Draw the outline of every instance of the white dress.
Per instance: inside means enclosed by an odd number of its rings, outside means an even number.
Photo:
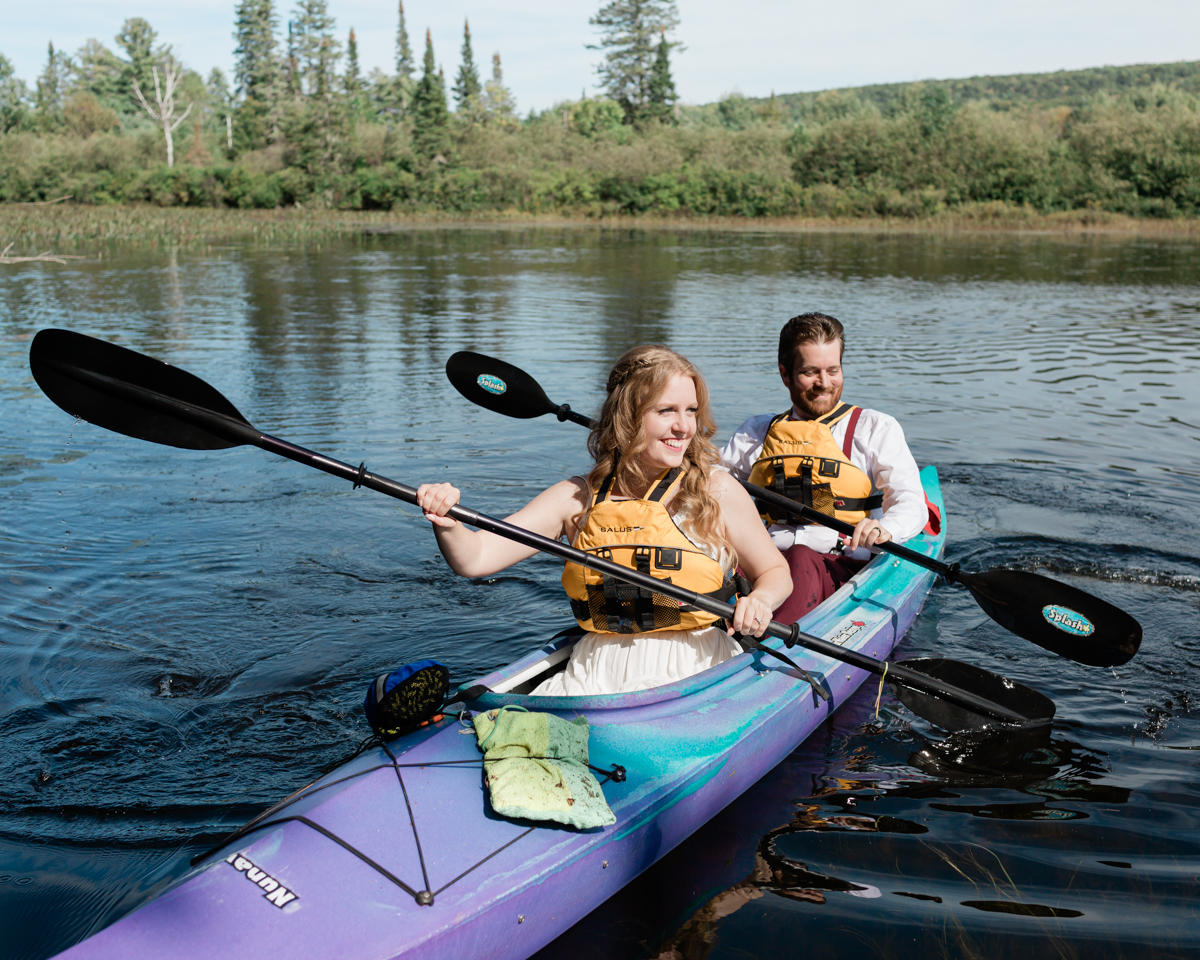
[[[535,696],[577,696],[611,694],[644,690],[682,680],[723,662],[742,652],[741,646],[718,625],[689,630],[664,630],[631,634],[587,633],[575,644],[564,671],[545,680],[530,693]],[[696,538],[689,529],[686,516],[682,513],[672,516],[680,529],[701,549],[728,568],[727,558],[718,550]],[[585,515],[580,521],[580,528],[587,522]]]
[[[576,643],[564,671],[549,678],[531,692],[536,696],[577,696],[620,693],[649,689],[693,676],[742,652],[741,646],[717,626],[691,630],[667,630],[633,634],[609,634],[587,633]]]

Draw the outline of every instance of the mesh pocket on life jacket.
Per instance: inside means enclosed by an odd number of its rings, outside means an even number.
[[[588,606],[594,631],[629,634],[669,628],[681,624],[680,605],[674,599],[631,584],[622,583],[604,574],[602,584],[587,584]]]
[[[830,484],[814,484],[811,489],[811,506],[816,510],[828,516],[835,516],[835,499]]]

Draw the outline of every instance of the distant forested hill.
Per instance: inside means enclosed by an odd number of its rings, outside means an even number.
[[[317,63],[325,79],[264,83],[258,94],[233,93],[222,75],[183,74],[176,106],[192,110],[167,151],[163,132],[120,86],[135,79],[132,63],[91,45],[65,60],[54,49],[34,92],[0,59],[0,203],[149,204],[162,206],[339,208],[463,214],[502,211],[594,217],[649,214],[691,217],[929,218],[947,216],[990,222],[1063,214],[1087,222],[1108,214],[1161,218],[1200,217],[1200,61],[877,85],[755,99],[732,95],[712,104],[631,116],[616,99],[586,97],[519,117],[496,60],[483,96],[463,99],[452,114],[428,37],[422,81],[377,72],[365,81],[349,54],[344,74],[332,73],[334,61]],[[675,104],[668,76],[661,106]]]
[[[1098,67],[1079,70],[881,84],[778,95],[767,98],[735,98],[757,113],[777,111],[779,119],[786,123],[824,121],[832,115],[856,112],[856,108],[872,104],[886,114],[905,109],[916,98],[930,89],[944,90],[957,106],[983,100],[995,109],[1081,107],[1101,93],[1118,96],[1157,85],[1168,86],[1187,93],[1200,94],[1200,60],[1172,63]],[[683,108],[684,115],[695,122],[721,123],[731,110],[714,103]]]

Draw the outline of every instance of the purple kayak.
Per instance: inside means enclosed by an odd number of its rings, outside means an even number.
[[[867,673],[797,647],[788,652],[831,696],[820,700],[792,668],[760,652],[743,654],[684,681],[635,693],[584,697],[529,697],[526,692],[564,665],[574,638],[562,638],[476,681],[490,690],[470,705],[473,711],[513,704],[591,722],[590,763],[601,769],[623,766],[627,779],[602,783],[616,825],[584,831],[498,817],[488,804],[473,727],[451,716],[344,764],[252,822],[235,839],[138,909],[59,956],[73,960],[140,957],[228,960],[231,955],[303,958],[525,958],[547,944],[690,835],[788,755],[869,677]],[[802,630],[876,658],[887,658],[917,614],[935,574],[883,553],[799,623]],[[920,553],[940,557],[945,527],[938,536],[923,534],[906,544]],[[943,507],[936,470],[929,466],[921,475],[929,501]]]

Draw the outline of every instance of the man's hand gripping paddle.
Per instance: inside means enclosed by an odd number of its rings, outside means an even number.
[[[1061,656],[1088,665],[1107,667],[1125,664],[1138,652],[1142,638],[1142,626],[1128,613],[1075,587],[1029,572],[1001,568],[973,574],[888,541],[874,547],[917,564],[967,588],[984,612],[1007,630]],[[451,356],[446,365],[447,378],[468,400],[495,412],[524,420],[550,414],[588,427],[592,420],[571,410],[568,404],[555,405],[530,375],[506,362],[464,350]],[[742,486],[756,499],[765,501],[803,519],[850,535],[854,525],[828,516],[764,488],[742,481]]]
[[[213,450],[249,444],[415,505],[416,489],[348,464],[260,432],[220,393],[200,378],[160,361],[104,341],[68,331],[51,329],[36,334],[29,359],[34,378],[50,399],[73,416],[126,435],[180,448]],[[796,626],[770,622],[766,634],[886,678],[902,701],[913,711],[947,730],[1010,725],[1025,727],[1042,725],[1054,718],[1054,703],[1038,692],[967,664],[935,659],[889,664],[800,632]],[[447,513],[452,518],[721,616],[732,618],[733,606],[596,557],[556,541],[458,505]],[[762,646],[763,651],[786,660],[778,651]]]

